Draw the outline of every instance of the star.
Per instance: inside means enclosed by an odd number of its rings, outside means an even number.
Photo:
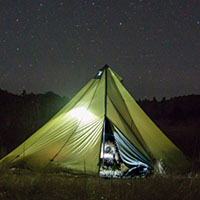
[[[109,65],[124,78],[127,87],[129,91],[133,91],[134,95],[142,99],[145,95],[162,97],[163,91],[159,88],[155,91],[153,83],[147,83],[149,74],[155,82],[162,78],[161,75],[166,73],[166,81],[162,84],[167,88],[168,93],[168,97],[176,95],[175,85],[184,85],[185,76],[193,78],[187,82],[187,87],[181,87],[182,94],[190,94],[200,91],[199,80],[200,75],[199,68],[199,58],[198,51],[200,47],[199,38],[199,6],[192,1],[189,3],[182,2],[179,4],[173,1],[159,1],[155,4],[154,0],[143,1],[139,0],[119,1],[116,4],[111,1],[84,0],[82,1],[65,1],[61,0],[49,1],[38,0],[29,2],[28,4],[22,1],[13,1],[12,8],[6,2],[0,13],[1,25],[0,33],[1,37],[0,42],[0,74],[8,74],[2,83],[0,80],[0,86],[13,92],[17,92],[21,86],[18,82],[19,78],[24,83],[29,91],[46,92],[41,87],[41,81],[36,78],[35,74],[49,74],[45,79],[46,87],[58,94],[69,96],[73,96],[82,85],[105,64]],[[64,84],[55,86],[47,79],[53,76]],[[140,75],[142,78],[139,87],[137,83]],[[26,82],[25,77],[30,77],[30,82]],[[78,72],[80,79],[76,79]],[[18,69],[21,73],[16,73]],[[184,72],[180,76],[180,71]],[[199,88],[194,89],[194,85]]]

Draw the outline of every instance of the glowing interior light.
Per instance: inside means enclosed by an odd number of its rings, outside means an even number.
[[[101,71],[99,71],[97,76],[101,76],[103,72]]]
[[[95,115],[94,115],[84,107],[77,107],[79,108],[75,108],[68,112],[67,115],[70,117],[74,118],[78,120],[81,120],[82,124],[83,123],[87,122],[93,119],[95,119]]]

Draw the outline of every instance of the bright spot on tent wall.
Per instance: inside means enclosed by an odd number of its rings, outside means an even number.
[[[96,119],[96,116],[94,115],[84,107],[77,107],[79,108],[75,108],[68,112],[67,115],[69,117],[71,117],[77,119],[79,122],[80,120],[82,124],[85,124],[92,120]]]

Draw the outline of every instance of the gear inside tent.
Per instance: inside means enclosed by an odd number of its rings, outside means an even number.
[[[100,176],[103,177],[118,177],[137,176],[143,177],[147,175],[151,172],[152,168],[147,160],[143,160],[142,157],[139,152],[123,135],[115,126],[111,124],[107,118],[106,117],[104,124],[103,136],[102,143],[100,161]]]

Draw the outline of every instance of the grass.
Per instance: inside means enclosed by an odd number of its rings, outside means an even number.
[[[9,171],[0,173],[0,200],[49,200],[54,199],[65,200],[79,199],[83,200],[94,199],[106,200],[115,199],[120,199],[124,200],[128,199],[139,200],[155,200],[159,199],[176,200],[180,199],[183,200],[200,199],[200,178],[198,174],[194,175],[166,175],[162,177],[153,177],[145,179],[104,179],[97,177],[72,175],[64,173],[46,173],[32,172],[24,170],[19,171]]]

